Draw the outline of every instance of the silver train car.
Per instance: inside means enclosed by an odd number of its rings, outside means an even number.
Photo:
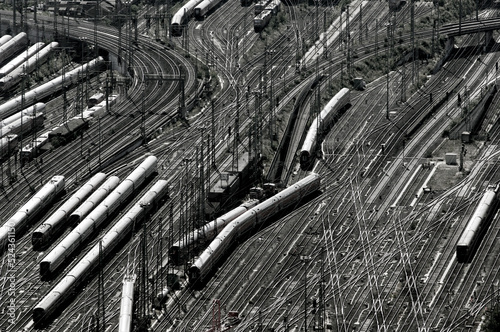
[[[22,95],[15,97],[0,105],[0,118],[5,118],[10,116],[17,112],[22,108],[33,104],[38,101],[51,95],[58,91],[75,83],[80,79],[84,79],[85,75],[81,76],[79,74],[86,71],[91,71],[97,68],[104,60],[101,56],[95,59],[66,73],[63,81],[62,75],[29,91],[26,92],[24,96],[24,102]]]
[[[0,79],[0,89],[5,91],[10,89],[18,84],[22,80],[23,74],[29,74],[35,70],[39,66],[45,62],[50,54],[60,43],[52,42],[46,46],[35,55],[26,60],[25,62],[13,70],[8,74]]]
[[[53,177],[31,198],[12,216],[7,221],[0,229],[0,251],[3,251],[7,245],[9,243],[18,236],[41,211],[48,206],[51,205],[55,198],[63,192],[65,188],[65,177],[59,175]]]
[[[156,172],[157,164],[157,158],[153,156],[149,156],[121,183],[83,220],[54,248],[43,259],[40,263],[40,275],[44,278],[49,278],[60,265],[78,248],[103,224],[105,220],[117,210],[150,175]]]
[[[202,0],[190,0],[175,13],[172,18],[171,23],[171,33],[176,36],[181,36],[184,26],[186,26],[190,18],[194,12],[194,8],[200,4]]]
[[[303,170],[307,170],[315,158],[316,142],[324,136],[326,131],[332,124],[339,111],[350,105],[350,90],[346,88],[343,88],[331,99],[316,118],[312,122],[302,146],[300,154],[300,165]]]
[[[474,252],[480,244],[482,237],[488,228],[491,221],[491,217],[497,206],[497,199],[498,187],[493,186],[489,186],[480,201],[473,213],[456,246],[457,261],[460,263],[468,263],[471,261]]]
[[[0,46],[0,63],[2,63],[17,53],[25,48],[28,44],[28,37],[25,32],[21,32],[9,40],[4,44]]]
[[[33,45],[25,52],[23,52],[16,57],[10,61],[0,69],[0,78],[2,78],[11,72],[18,67],[41,49],[42,49],[45,44],[42,42],[38,42]]]
[[[90,195],[106,180],[106,173],[97,173],[78,190],[61,206],[32,233],[32,241],[33,249],[36,250],[46,246],[50,244],[50,241],[64,230],[64,225],[67,221],[70,214]]]
[[[61,310],[62,304],[71,299],[74,289],[83,283],[90,274],[99,264],[99,252],[101,248],[101,259],[109,255],[120,242],[129,236],[135,224],[154,208],[168,192],[167,180],[160,180],[151,187],[151,188],[102,238],[100,242],[95,245],[43,299],[36,305],[33,311],[33,320],[35,324],[39,324],[53,315],[56,311]]]
[[[121,299],[118,332],[131,332],[132,330],[133,315],[134,299],[135,283],[136,279],[136,275],[125,276],[123,283],[122,294]]]
[[[257,225],[261,224],[278,213],[300,202],[302,198],[320,189],[321,182],[321,178],[318,174],[312,173],[308,176],[249,210],[228,224],[217,236],[210,244],[204,252],[199,256],[188,270],[188,277],[190,285],[204,280],[211,270],[216,265],[220,258],[226,254],[228,250],[235,241],[244,234]]]
[[[176,265],[180,264],[181,258],[190,259],[187,257],[187,249],[193,246],[201,239],[206,241],[210,241],[226,226],[232,221],[250,209],[256,206],[260,201],[256,199],[253,199],[246,202],[234,209],[219,217],[200,228],[186,235],[181,240],[174,243],[169,249],[169,261]]]

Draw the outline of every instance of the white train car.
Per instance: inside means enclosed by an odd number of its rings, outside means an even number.
[[[29,107],[23,110],[12,115],[0,122],[0,128],[12,124],[23,116],[26,115],[32,116],[38,113],[44,113],[46,107],[45,103],[36,103],[36,104]]]
[[[184,236],[181,240],[174,243],[169,249],[169,259],[172,263],[177,265],[180,263],[181,257],[187,258],[187,248],[194,246],[201,238],[205,241],[210,241],[226,226],[232,221],[250,209],[256,206],[260,202],[256,199],[252,199],[245,203],[210,222],[198,229]]]
[[[0,40],[0,46],[4,45],[7,42],[12,39],[12,36],[10,35],[5,35],[1,37]]]
[[[43,64],[47,59],[50,54],[59,44],[56,42],[52,42],[46,46],[41,50],[36,55],[31,57],[4,77],[0,78],[0,89],[5,91],[10,89],[16,85],[22,80],[23,74],[29,74],[35,70],[39,66]]]
[[[318,174],[312,173],[308,176],[256,206],[243,214],[228,224],[210,244],[204,252],[199,256],[188,270],[188,276],[190,284],[195,284],[200,281],[204,280],[211,270],[217,263],[221,257],[225,255],[235,240],[255,226],[261,224],[278,213],[294,205],[299,203],[302,198],[320,189],[321,182],[321,178]]]
[[[4,62],[12,56],[25,48],[28,44],[28,37],[25,32],[21,32],[9,40],[4,44],[0,46],[0,63]]]
[[[48,245],[50,240],[59,234],[64,230],[64,225],[73,211],[88,197],[106,180],[106,173],[97,173],[78,190],[61,206],[32,233],[32,243],[34,250],[39,249]]]
[[[5,118],[10,116],[17,112],[22,108],[33,104],[38,101],[51,95],[65,87],[67,87],[75,83],[80,79],[84,79],[85,75],[79,77],[79,73],[87,71],[91,71],[97,68],[103,61],[102,56],[95,59],[66,73],[63,81],[62,75],[36,88],[26,92],[24,96],[24,102],[22,96],[22,95],[15,97],[0,105],[0,118]]]
[[[488,228],[491,221],[491,216],[497,206],[497,199],[498,187],[493,186],[489,186],[480,201],[473,213],[456,246],[457,261],[460,263],[469,263],[471,260],[474,252],[480,244],[482,237]]]
[[[110,176],[102,185],[73,212],[70,214],[68,222],[71,225],[75,225],[80,222],[97,206],[108,196],[110,192],[114,190],[118,185],[120,181],[119,177],[115,176]]]
[[[41,211],[53,202],[56,197],[65,189],[65,180],[64,176],[58,176],[53,177],[31,198],[12,216],[8,220],[0,229],[0,251],[2,251],[11,240],[9,239],[17,237]]]
[[[254,30],[255,32],[259,32],[263,30],[269,23],[272,17],[272,12],[270,11],[264,10],[254,18]]]
[[[0,138],[0,160],[2,160],[6,158],[14,153],[18,150],[18,136],[14,134],[15,135],[8,135]]]
[[[173,16],[171,22],[171,32],[173,35],[180,36],[182,33],[184,26],[186,26],[194,11],[194,8],[200,4],[202,0],[189,0],[186,4],[179,9]]]
[[[99,92],[100,93],[96,93],[90,97],[87,103],[88,107],[92,107],[99,103],[103,101],[105,96],[104,94]]]
[[[316,142],[324,136],[327,129],[331,127],[332,123],[337,115],[339,111],[350,105],[350,90],[346,88],[343,88],[331,99],[316,118],[312,122],[302,146],[300,156],[301,169],[307,170],[314,159],[316,148]]]
[[[157,163],[157,158],[153,156],[149,156],[121,183],[79,224],[54,248],[47,255],[40,263],[40,273],[43,278],[47,278],[51,276],[57,268],[61,266],[66,259],[78,248],[103,224],[106,219],[116,211],[147,178],[156,171]]]
[[[33,319],[36,325],[46,320],[55,312],[61,310],[62,304],[71,299],[73,290],[78,287],[99,263],[99,252],[101,248],[101,258],[105,258],[122,240],[129,236],[135,224],[154,208],[168,192],[167,180],[160,180],[151,187],[151,188],[102,238],[100,242],[96,244],[44,298],[36,306],[33,311]]]
[[[15,134],[19,136],[24,135],[31,132],[35,129],[38,129],[43,127],[45,117],[43,113],[39,113],[32,116],[30,115],[22,115],[20,119],[16,120],[10,124],[6,126],[0,128],[0,137],[5,137],[3,136]]]
[[[118,332],[131,332],[132,330],[133,315],[134,301],[134,295],[135,287],[136,275],[125,276],[123,283],[122,294],[121,299]]]
[[[194,14],[196,18],[201,20],[202,19],[207,15],[207,13],[223,1],[224,0],[203,0],[202,2],[197,5],[194,9]]]
[[[25,52],[23,52],[16,57],[10,61],[0,69],[0,78],[2,78],[11,72],[18,67],[41,49],[42,49],[45,44],[42,42],[38,42],[33,45]]]

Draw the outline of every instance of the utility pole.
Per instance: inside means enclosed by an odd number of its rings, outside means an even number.
[[[98,307],[97,320],[98,332],[105,332],[106,323],[105,320],[105,304],[104,299],[105,301],[104,284],[104,273],[103,271],[104,267],[103,260],[102,243],[102,240],[99,241],[99,264],[98,287]],[[101,328],[102,325],[102,330]]]

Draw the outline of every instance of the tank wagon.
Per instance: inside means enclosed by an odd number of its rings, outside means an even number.
[[[75,83],[81,78],[79,74],[86,71],[91,71],[97,68],[103,61],[102,56],[95,59],[66,73],[64,79],[62,75],[36,88],[26,92],[24,96],[24,102],[22,95],[20,95],[0,105],[0,118],[5,118],[12,115],[22,109],[22,107],[30,106],[36,102],[53,94],[58,91]]]
[[[474,252],[478,247],[483,237],[491,222],[491,217],[496,209],[498,204],[497,196],[498,190],[498,186],[489,186],[480,201],[473,213],[457,244],[456,251],[458,263],[468,263],[472,260]]]
[[[216,265],[220,258],[227,254],[228,250],[235,241],[254,227],[263,223],[270,218],[300,202],[302,198],[320,189],[321,182],[321,178],[318,174],[312,173],[308,176],[254,207],[235,219],[226,226],[195,261],[188,271],[189,284],[194,284],[205,279],[210,272],[212,268]]]
[[[7,75],[1,78],[0,79],[0,89],[5,91],[10,89],[17,85],[22,80],[23,74],[29,74],[46,61],[49,55],[59,44],[56,42],[52,42],[39,51],[37,55],[33,56],[28,59],[22,64],[13,70]]]
[[[97,173],[77,191],[45,221],[32,233],[32,241],[33,249],[36,250],[51,244],[48,242],[62,232],[69,217],[72,212],[106,180],[106,173]]]
[[[110,192],[114,190],[118,185],[120,181],[119,177],[115,176],[110,176],[103,184],[72,213],[70,214],[68,222],[71,225],[75,225],[85,218],[88,214],[106,198]]]
[[[48,254],[40,263],[40,275],[45,279],[50,277],[58,267],[60,267],[68,257],[88,239],[104,222],[109,217],[136,191],[138,187],[142,185],[149,176],[156,172],[157,162],[157,158],[153,156],[149,156],[121,183],[83,220],[54,248]]]
[[[28,38],[26,32],[21,32],[8,41],[4,44],[0,46],[0,64],[5,62],[8,59],[17,53],[25,48],[28,44]]]
[[[171,31],[173,35],[179,36],[182,34],[183,28],[188,22],[190,18],[194,12],[194,8],[200,4],[203,0],[190,0],[175,13],[172,18],[171,23]]]
[[[0,229],[0,251],[3,251],[6,245],[11,241],[10,239],[20,234],[24,228],[28,226],[42,210],[52,204],[55,198],[63,192],[65,187],[65,177],[58,175],[53,177],[31,198],[11,217],[8,220]]]
[[[120,311],[119,321],[118,332],[131,332],[132,330],[133,313],[134,301],[134,291],[135,285],[136,275],[125,276],[123,283],[122,294],[121,298]]]
[[[95,268],[99,266],[99,258],[104,258],[110,254],[122,240],[130,236],[133,227],[148,213],[156,206],[167,193],[168,190],[167,181],[160,180],[154,184],[148,192],[103,236],[100,242],[95,245],[43,299],[36,305],[33,311],[33,320],[35,324],[39,324],[51,317],[56,311],[61,310],[62,304],[71,299],[75,288],[81,285]],[[101,249],[101,255],[98,254]]]
[[[23,52],[16,57],[10,61],[0,69],[0,78],[2,78],[11,72],[18,67],[41,49],[42,49],[45,44],[42,42],[38,42],[40,43],[36,43],[29,48],[26,52]]]
[[[0,160],[3,160],[18,150],[18,136],[14,134],[15,135],[10,134],[0,138]]]
[[[350,90],[346,88],[343,88],[331,99],[316,118],[312,122],[302,146],[300,154],[300,165],[303,170],[307,170],[311,165],[315,158],[316,143],[321,140],[332,125],[335,120],[341,113],[344,109],[350,105]]]

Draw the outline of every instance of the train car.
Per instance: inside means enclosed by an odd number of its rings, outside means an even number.
[[[498,205],[497,195],[498,191],[498,187],[493,186],[489,186],[480,201],[473,213],[457,244],[456,251],[458,263],[467,263],[471,262],[474,253],[477,249],[483,237],[491,222],[492,216]]]
[[[223,1],[224,0],[203,0],[202,2],[197,5],[194,9],[194,14],[196,19],[200,20],[204,18],[208,13],[209,12]]]
[[[52,204],[55,198],[59,196],[65,189],[65,177],[59,175],[53,177],[31,198],[12,216],[7,221],[0,229],[0,251],[4,250],[8,243],[22,232],[24,228],[28,226],[31,221],[45,208]]]
[[[316,118],[312,122],[302,146],[300,154],[300,165],[303,170],[308,170],[315,158],[316,144],[318,141],[322,139],[342,110],[343,110],[350,105],[350,90],[346,88],[343,88],[331,99]]]
[[[2,121],[0,121],[0,128],[11,124],[18,120],[23,116],[27,115],[32,116],[38,113],[44,113],[46,107],[45,103],[36,103],[36,104],[29,107],[6,118]]]
[[[115,176],[111,176],[88,198],[68,217],[68,223],[71,225],[75,225],[80,222],[97,206],[107,197],[109,193],[115,189],[118,185],[120,181],[119,177]]]
[[[279,0],[271,0],[268,4],[265,9],[270,10],[273,16],[275,16],[277,15],[281,8],[281,1]]]
[[[64,227],[73,211],[87,198],[106,180],[106,173],[97,173],[77,191],[60,207],[32,233],[32,241],[33,249],[36,250],[40,249],[49,245],[51,240],[59,234],[65,229]]]
[[[0,46],[0,64],[5,62],[8,59],[20,51],[26,48],[28,44],[28,37],[25,32],[21,32],[8,41],[4,44]]]
[[[10,124],[1,128],[0,129],[0,137],[8,135],[17,134],[15,135],[21,136],[43,127],[45,117],[43,113],[39,113],[32,116],[30,115],[22,115],[20,119],[16,120]]]
[[[72,298],[74,289],[82,284],[90,274],[99,264],[99,260],[104,258],[111,253],[114,249],[121,241],[130,236],[132,229],[136,223],[154,208],[157,203],[167,194],[168,190],[167,181],[161,180],[154,184],[148,192],[103,236],[100,242],[94,245],[91,249],[70,271],[35,307],[33,311],[33,320],[36,325],[48,320],[55,312],[60,311],[63,304]]]
[[[5,159],[16,152],[17,152],[18,148],[18,136],[14,134],[15,135],[10,134],[0,138],[0,160],[4,160]]]
[[[20,150],[20,157],[22,162],[30,161],[31,160],[42,153],[43,152],[42,148],[45,144],[49,142],[49,135],[50,131],[47,131],[38,136],[34,141],[30,142]]]
[[[87,103],[88,107],[90,108],[94,106],[103,101],[105,96],[104,94],[99,92],[100,93],[96,93],[90,97]]]
[[[23,52],[16,57],[10,61],[0,69],[0,78],[2,78],[11,72],[18,67],[41,49],[42,49],[45,44],[42,42],[38,42],[33,45],[25,52]]]
[[[76,249],[80,247],[104,222],[109,217],[119,208],[146,179],[156,171],[157,163],[157,158],[153,156],[149,156],[121,183],[83,220],[54,248],[45,256],[40,263],[40,275],[45,279],[50,277]]]
[[[172,35],[179,36],[182,34],[183,28],[187,25],[190,18],[194,12],[194,8],[200,4],[202,0],[190,0],[175,13],[172,18],[171,23],[171,31]]]
[[[65,88],[74,84],[80,80],[84,79],[85,75],[81,76],[80,72],[92,71],[98,68],[102,64],[104,60],[101,56],[95,59],[66,73],[63,79],[62,75],[29,91],[24,94],[24,99],[22,95],[15,97],[0,105],[0,118],[4,118],[9,117],[23,108],[31,105]]]
[[[136,275],[125,276],[123,283],[120,308],[119,324],[118,327],[118,332],[131,332],[132,330],[133,314],[135,285]]]
[[[53,129],[49,134],[49,139],[52,145],[56,147],[67,144],[76,138],[85,130],[89,128],[89,124],[86,120],[81,118],[80,116],[76,116],[67,120],[66,122],[59,126]]]
[[[221,257],[223,257],[234,242],[237,239],[254,227],[261,224],[278,213],[290,208],[292,205],[297,204],[306,196],[320,189],[321,182],[321,178],[318,174],[312,173],[292,186],[287,188],[239,216],[227,225],[195,261],[192,266],[188,269],[188,278],[190,284],[195,284],[205,279],[212,269],[217,263]]]
[[[266,7],[269,1],[267,0],[261,0],[256,3],[254,7],[254,13],[255,15],[259,15]]]
[[[180,263],[181,258],[188,259],[187,254],[187,250],[202,239],[205,241],[210,241],[226,226],[232,221],[248,210],[256,206],[260,202],[256,199],[252,199],[244,203],[238,207],[219,217],[200,228],[188,234],[172,245],[169,249],[169,258],[172,263],[176,265]]]
[[[10,35],[5,35],[1,37],[0,40],[0,46],[4,45],[7,42],[12,39],[12,36]]]
[[[12,88],[21,82],[23,75],[28,74],[32,72],[46,61],[51,52],[59,45],[57,42],[52,42],[46,46],[41,50],[34,56],[30,57],[23,63],[13,70],[8,74],[0,79],[0,89],[5,91]]]
[[[264,10],[258,15],[254,18],[254,30],[255,32],[259,32],[263,30],[268,24],[272,17],[272,12],[268,10]]]

